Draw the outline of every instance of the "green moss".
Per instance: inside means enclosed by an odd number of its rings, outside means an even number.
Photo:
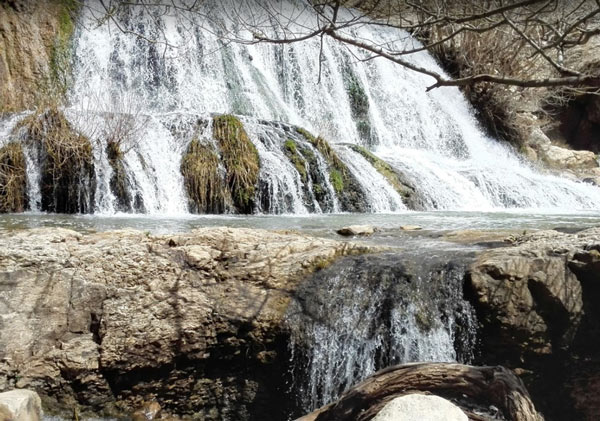
[[[181,169],[187,194],[190,201],[190,208],[193,213],[223,213],[231,204],[230,193],[226,185],[219,172],[219,159],[216,152],[213,147],[209,145],[201,144],[198,140],[194,139],[190,144],[187,151],[182,160]]]
[[[26,173],[26,163],[21,144],[13,142],[6,145],[0,149],[0,213],[17,212],[22,212],[26,210],[27,206]]]
[[[335,152],[327,142],[321,137],[315,137],[303,128],[296,128],[296,131],[307,139],[321,154],[326,160],[330,168],[330,181],[338,194],[343,193],[346,179],[348,178],[350,173],[346,166],[339,158]]]
[[[343,193],[344,189],[344,179],[341,172],[336,169],[332,169],[330,172],[330,180],[335,191],[339,194]]]
[[[49,80],[45,82],[47,86],[43,87],[44,95],[48,96],[51,100],[59,103],[64,99],[70,84],[71,74],[72,68],[71,64],[72,56],[72,38],[75,28],[75,24],[73,19],[78,10],[80,4],[75,0],[60,0],[57,5],[57,20],[58,24],[54,42],[49,52],[50,62],[50,71]]]
[[[363,212],[367,210],[366,200],[365,195],[357,181],[346,166],[326,140],[321,137],[315,137],[303,128],[296,128],[296,131],[311,143],[319,152],[327,162],[329,171],[329,179],[335,191],[343,211],[351,211]],[[318,186],[322,190],[322,186]]]
[[[414,189],[408,186],[400,180],[398,173],[386,162],[382,160],[363,147],[356,145],[349,145],[354,151],[360,154],[382,175],[383,175],[399,194],[405,198],[409,197],[414,193]]]
[[[251,213],[254,208],[256,192],[259,177],[260,163],[258,151],[249,139],[240,120],[233,115],[224,115],[213,118],[213,134],[219,145],[223,161],[227,174],[227,185],[231,193],[234,205],[240,213]]]
[[[284,152],[288,158],[300,175],[304,184],[308,181],[308,174],[306,168],[306,162],[305,160],[298,151],[295,141],[289,138],[284,144]]]

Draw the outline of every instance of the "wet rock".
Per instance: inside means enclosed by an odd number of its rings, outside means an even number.
[[[42,417],[42,410],[40,397],[34,392],[30,390],[13,390],[8,392],[0,393],[0,420],[5,421],[41,421]]]
[[[423,228],[417,225],[403,225],[405,226],[400,226],[400,229],[404,231],[415,231],[420,230]]]
[[[132,417],[132,421],[152,421],[157,419],[161,414],[162,408],[157,402],[153,401],[154,402],[146,402],[141,409],[133,413]]]
[[[384,407],[371,421],[412,421],[416,420],[429,421],[443,420],[448,421],[468,421],[467,417],[463,411],[451,402],[445,399],[432,395],[411,394],[395,398],[388,403]]]
[[[375,231],[375,227],[368,225],[354,225],[350,226],[344,227],[336,231],[339,235],[346,236],[367,236],[372,235]]]
[[[301,279],[324,262],[333,262],[336,257],[365,250],[362,246],[299,235],[247,229],[207,228],[176,236],[151,236],[132,230],[84,235],[64,229],[36,229],[0,233],[0,314],[11,323],[3,323],[0,332],[0,388],[33,388],[43,393],[44,403],[70,417],[73,408],[119,416],[130,414],[144,401],[156,398],[163,411],[195,416],[207,420],[229,419],[246,420],[251,416],[283,420],[289,400],[283,399],[288,349],[281,323],[294,290]]]
[[[0,3],[0,112],[30,109],[39,104],[39,100],[48,101],[48,88],[58,88],[54,86],[45,86],[49,81],[53,82],[53,70],[51,64],[56,58],[55,54],[63,41],[67,41],[70,36],[68,30],[72,29],[71,12],[69,8],[69,2],[57,2],[45,0],[35,2],[16,0]]]

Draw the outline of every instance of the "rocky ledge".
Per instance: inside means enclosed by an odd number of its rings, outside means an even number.
[[[592,228],[572,234],[550,231],[541,231],[527,235],[509,237],[510,247],[492,249],[481,254],[471,268],[467,283],[481,326],[480,338],[482,342],[481,359],[484,363],[501,364],[516,370],[526,382],[537,406],[545,412],[549,419],[595,419],[600,412],[600,312],[597,304],[600,300],[600,228]]]
[[[280,399],[286,392],[283,364],[287,362],[287,348],[280,324],[295,285],[305,275],[326,266],[338,256],[364,252],[365,247],[295,234],[245,229],[210,228],[197,230],[185,235],[155,236],[136,231],[83,234],[63,229],[38,229],[0,233],[0,389],[29,388],[40,392],[46,411],[72,414],[75,409],[105,415],[129,413],[145,400],[157,399],[166,411],[170,409],[204,419],[248,419],[248,414],[265,419],[284,419],[286,399]]]

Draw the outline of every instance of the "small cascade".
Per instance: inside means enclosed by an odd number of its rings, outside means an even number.
[[[347,147],[339,147],[340,156],[347,164],[352,173],[355,174],[357,179],[366,195],[370,212],[394,212],[407,209],[400,195],[385,178],[382,174],[377,171],[365,158],[358,153]]]
[[[314,213],[339,212],[339,204],[333,187],[330,180],[326,161],[316,147],[312,144],[293,127],[279,123],[259,122],[245,119],[244,124],[250,138],[257,148],[260,156],[261,168],[259,196],[259,211],[265,213],[290,213],[301,214],[310,212]]]
[[[291,332],[291,345],[294,384],[298,389],[291,392],[299,397],[302,408],[307,412],[333,401],[345,390],[379,369],[395,364],[419,361],[456,361],[468,363],[473,357],[476,323],[473,309],[461,294],[467,257],[450,257],[444,253],[440,256],[400,256],[395,254],[344,258],[329,268],[316,273],[312,279],[302,285],[288,311],[287,323]]]

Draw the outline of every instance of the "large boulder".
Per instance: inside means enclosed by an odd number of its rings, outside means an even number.
[[[41,421],[42,417],[42,410],[40,397],[34,391],[28,390],[13,390],[8,392],[0,393],[0,421]]]
[[[294,289],[301,278],[339,256],[362,251],[360,246],[299,235],[247,229],[207,228],[183,235],[153,236],[135,230],[84,235],[66,229],[39,229],[11,232],[0,231],[0,353],[0,391],[16,387],[38,390],[50,412],[72,413],[74,407],[121,416],[156,398],[164,411],[192,415],[206,420],[221,419],[245,420],[251,416],[283,419],[288,412],[285,398],[285,369],[289,356],[281,322]]]
[[[572,419],[593,420],[600,411],[600,323],[600,311],[596,308],[600,295],[600,228],[592,228],[573,234],[564,233],[552,230],[511,237],[512,247],[493,249],[482,253],[471,267],[467,285],[481,325],[481,359],[488,363],[495,363],[518,369],[533,395],[536,402],[551,419]]]
[[[450,421],[469,421],[464,412],[450,401],[433,395],[411,394],[392,399],[371,421],[412,421],[416,420],[425,421],[437,421],[441,420]]]

